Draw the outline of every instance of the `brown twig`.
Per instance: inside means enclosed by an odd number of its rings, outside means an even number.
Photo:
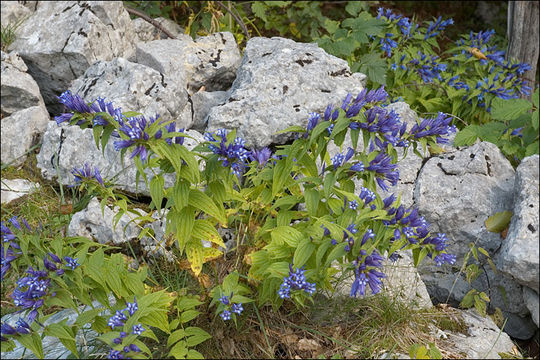
[[[241,27],[246,36],[247,40],[251,39],[248,31],[244,23],[241,19],[241,18],[236,15],[233,11],[226,6],[220,1],[215,1],[217,4],[233,16],[233,17]]]
[[[177,39],[175,36],[166,29],[158,22],[148,16],[142,12],[133,8],[125,7],[128,13],[135,15],[140,17],[154,26],[161,31],[170,38],[173,39]]]

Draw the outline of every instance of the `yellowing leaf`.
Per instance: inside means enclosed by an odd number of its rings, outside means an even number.
[[[191,266],[192,271],[193,271],[196,277],[201,273],[204,256],[204,249],[200,241],[191,241],[186,244],[186,252],[187,258]]]
[[[510,211],[502,211],[504,212],[499,212],[489,217],[485,222],[486,229],[491,232],[498,233],[502,232],[509,224],[511,220],[513,213]]]

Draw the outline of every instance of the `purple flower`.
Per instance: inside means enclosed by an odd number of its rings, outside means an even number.
[[[75,111],[81,113],[91,113],[92,111],[90,107],[86,103],[79,95],[72,95],[71,91],[67,90],[58,97],[57,97],[60,103],[64,104],[67,109],[71,111]]]
[[[358,162],[354,164],[350,167],[350,170],[360,172],[364,171],[364,164],[362,162]]]
[[[435,256],[433,260],[434,260],[437,266],[441,266],[445,263],[452,265],[456,262],[456,256],[454,255],[449,254],[445,253],[441,253],[441,254]]]
[[[133,334],[138,335],[142,335],[140,334],[146,330],[141,326],[143,325],[139,324],[138,324],[133,326]]]
[[[222,295],[218,300],[224,305],[228,305],[230,304],[230,300],[228,296],[224,295]],[[232,298],[232,293],[231,296]]]
[[[428,28],[424,37],[424,41],[432,37],[434,37],[438,35],[440,31],[442,31],[449,25],[455,24],[452,18],[442,21],[442,17],[440,15],[435,22],[430,22]]]
[[[357,259],[353,263],[355,266],[355,281],[352,283],[350,296],[355,297],[359,294],[360,296],[364,296],[366,287],[369,284],[373,294],[378,293],[382,287],[382,283],[380,279],[385,277],[385,274],[375,269],[383,267],[382,266],[383,259],[375,249],[369,256],[364,256],[367,254],[365,250],[361,250]]]
[[[309,115],[306,133],[306,137],[308,133],[309,132],[314,129],[321,119],[321,118],[320,114],[316,113],[310,113]]]
[[[67,263],[67,265],[72,269],[70,270],[75,270],[81,264],[78,264],[78,258],[73,259],[73,258],[67,256],[63,258]]]
[[[131,303],[126,302],[126,309],[124,310],[127,310],[130,316],[134,316],[133,315],[139,308],[138,309],[138,304],[135,297],[134,296],[134,301],[135,302]]]
[[[221,138],[219,144],[215,144],[216,140],[210,140],[215,138],[213,134],[204,135],[206,140],[215,143],[209,145],[209,149],[214,153],[220,155],[219,159],[224,167],[231,166],[232,172],[238,176],[242,174],[247,160],[252,153],[245,149],[245,141],[239,137],[236,137],[232,143],[227,143],[227,137],[226,139],[227,131],[224,129],[219,129],[215,134],[217,136]]]
[[[342,153],[338,153],[333,157],[331,158],[332,164],[335,170],[340,166],[342,165],[345,159],[345,157]]]
[[[242,313],[243,309],[243,307],[241,303],[235,304],[237,303],[231,305],[232,312],[233,312],[239,315]]]
[[[79,169],[75,168],[70,172],[74,175],[75,185],[79,185],[80,184],[86,179],[95,179],[100,184],[104,187],[104,184],[98,168],[96,167],[93,172],[89,165],[90,164],[86,163],[85,164],[82,168]]]
[[[272,154],[270,149],[267,147],[265,147],[259,150],[252,150],[250,156],[251,159],[258,162],[260,167],[264,167],[267,162],[270,158]]]
[[[278,289],[278,294],[282,299],[290,297],[290,290],[303,290],[312,296],[316,288],[316,283],[308,283],[305,278],[305,271],[302,266],[302,268],[297,268],[296,271],[293,271],[292,264],[289,264],[290,271],[288,276],[284,278],[283,282],[279,290]]]
[[[224,321],[232,319],[231,318],[231,312],[228,310],[224,310],[220,315]]]

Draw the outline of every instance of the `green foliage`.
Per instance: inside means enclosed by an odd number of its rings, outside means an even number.
[[[503,230],[507,228],[511,220],[513,213],[510,211],[502,211],[504,212],[499,212],[491,216],[485,221],[486,229],[491,232],[499,233],[503,231]]]
[[[425,345],[414,344],[410,347],[409,351],[409,355],[411,359],[442,359],[442,355],[434,343],[429,343],[427,348]]]
[[[532,102],[524,99],[517,99],[503,100],[496,97],[493,101],[491,114],[493,121],[480,125],[470,125],[466,127],[456,135],[455,142],[456,146],[470,145],[478,138],[483,141],[488,141],[493,143],[498,146],[505,155],[516,165],[525,157],[539,153],[539,114],[538,105],[539,91],[537,88],[532,97]]]
[[[24,17],[17,21],[18,22],[12,23],[2,24],[0,34],[1,34],[0,45],[2,51],[7,52],[9,47],[16,39],[16,30],[26,21],[27,17]]]

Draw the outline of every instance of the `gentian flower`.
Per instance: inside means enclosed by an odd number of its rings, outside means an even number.
[[[82,168],[79,169],[75,168],[70,172],[74,175],[75,185],[73,186],[79,185],[86,179],[94,179],[98,181],[98,183],[104,186],[104,184],[98,168],[96,166],[93,172],[89,165],[90,164],[86,163],[85,164]]]
[[[375,269],[377,268],[381,268],[383,259],[375,249],[370,255],[366,256],[367,252],[362,249],[359,256],[353,263],[355,267],[355,279],[351,287],[350,297],[355,297],[359,294],[360,296],[364,296],[366,287],[369,284],[373,294],[378,293],[382,287],[382,283],[380,279],[385,277],[385,274]]]
[[[253,161],[257,161],[259,163],[259,167],[264,167],[267,162],[270,158],[272,154],[270,149],[267,147],[265,147],[259,150],[252,150],[250,156],[250,157]]]
[[[281,286],[279,290],[278,289],[278,294],[282,299],[290,297],[290,290],[303,290],[312,296],[316,288],[316,283],[308,283],[305,278],[305,271],[303,267],[293,271],[292,264],[289,264],[290,271],[289,276],[285,277]]]

